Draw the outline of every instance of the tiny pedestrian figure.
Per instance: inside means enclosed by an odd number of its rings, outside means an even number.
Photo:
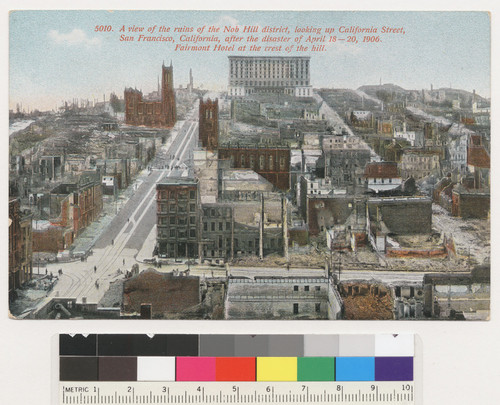
[[[125,265],[125,259],[123,259],[123,265]]]
[[[97,268],[98,267],[94,266],[94,273],[96,273]]]
[[[130,218],[127,218],[127,222],[129,222]]]
[[[47,267],[45,270],[45,273],[47,276],[48,272]]]
[[[99,281],[97,280],[96,279],[95,284],[96,289],[100,288],[99,287]]]
[[[114,244],[114,240],[113,238],[111,242],[112,244],[113,246]]]

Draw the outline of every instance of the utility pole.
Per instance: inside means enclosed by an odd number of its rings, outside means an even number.
[[[283,254],[288,264],[289,261],[288,237],[287,214],[287,201],[285,196],[282,196],[282,227],[283,249]]]
[[[340,283],[341,267],[341,258],[340,253],[339,251],[338,264],[338,282]]]
[[[333,273],[333,254],[332,245],[332,241],[330,238],[330,244],[329,248],[330,252],[330,262],[328,268],[328,278],[329,280]]]
[[[262,192],[261,197],[261,211],[259,229],[259,257],[262,261],[263,260],[264,254],[263,250],[264,246],[264,196]]]
[[[40,252],[38,252],[37,259],[37,266],[38,270],[37,271],[39,276],[40,272]],[[38,219],[36,219],[35,221],[35,225],[37,232],[38,230]]]
[[[470,246],[468,248],[468,270],[470,274],[471,268],[471,261]]]
[[[235,260],[234,259],[234,212],[233,207],[230,208],[231,218],[231,261]]]

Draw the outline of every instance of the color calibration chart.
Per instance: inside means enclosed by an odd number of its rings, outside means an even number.
[[[77,335],[61,334],[59,338],[58,372],[59,380],[58,404],[293,404],[369,403],[386,404],[415,404],[415,338],[413,334],[395,335],[224,335],[103,334]]]

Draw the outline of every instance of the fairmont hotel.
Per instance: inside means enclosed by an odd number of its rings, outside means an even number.
[[[234,97],[243,96],[255,93],[282,93],[298,97],[312,97],[312,88],[310,84],[310,57],[259,57],[229,56],[229,82],[228,95]]]

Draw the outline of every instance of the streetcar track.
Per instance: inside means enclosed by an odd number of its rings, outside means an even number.
[[[97,261],[89,265],[89,271],[82,273],[68,273],[64,275],[69,277],[71,282],[64,295],[68,297],[74,297],[79,298],[88,296],[95,292],[95,280],[106,280],[111,284],[112,280],[117,278],[112,271],[130,239],[151,207],[156,201],[155,197],[156,185],[163,177],[169,177],[178,172],[174,164],[168,169],[159,169],[152,182],[142,181],[140,187],[151,185],[144,194],[144,198],[134,205],[135,209],[128,217],[133,219],[132,228],[126,233],[127,229],[131,225],[128,221],[123,224],[113,239],[114,243],[94,252]],[[164,154],[168,155],[174,147],[178,157],[171,161],[177,160],[179,165],[182,164],[191,157],[198,121],[190,121],[188,128],[185,132],[181,128]],[[101,297],[107,289],[109,283],[102,283],[101,287],[102,289],[96,294]],[[127,211],[127,204],[117,213],[117,217],[123,210]],[[180,140],[180,143],[176,143],[178,137],[184,135]],[[103,233],[113,224],[112,220]],[[186,152],[190,152],[187,157],[188,159],[184,159]],[[93,265],[97,266],[97,271],[93,271]],[[177,151],[181,151],[179,155]]]

